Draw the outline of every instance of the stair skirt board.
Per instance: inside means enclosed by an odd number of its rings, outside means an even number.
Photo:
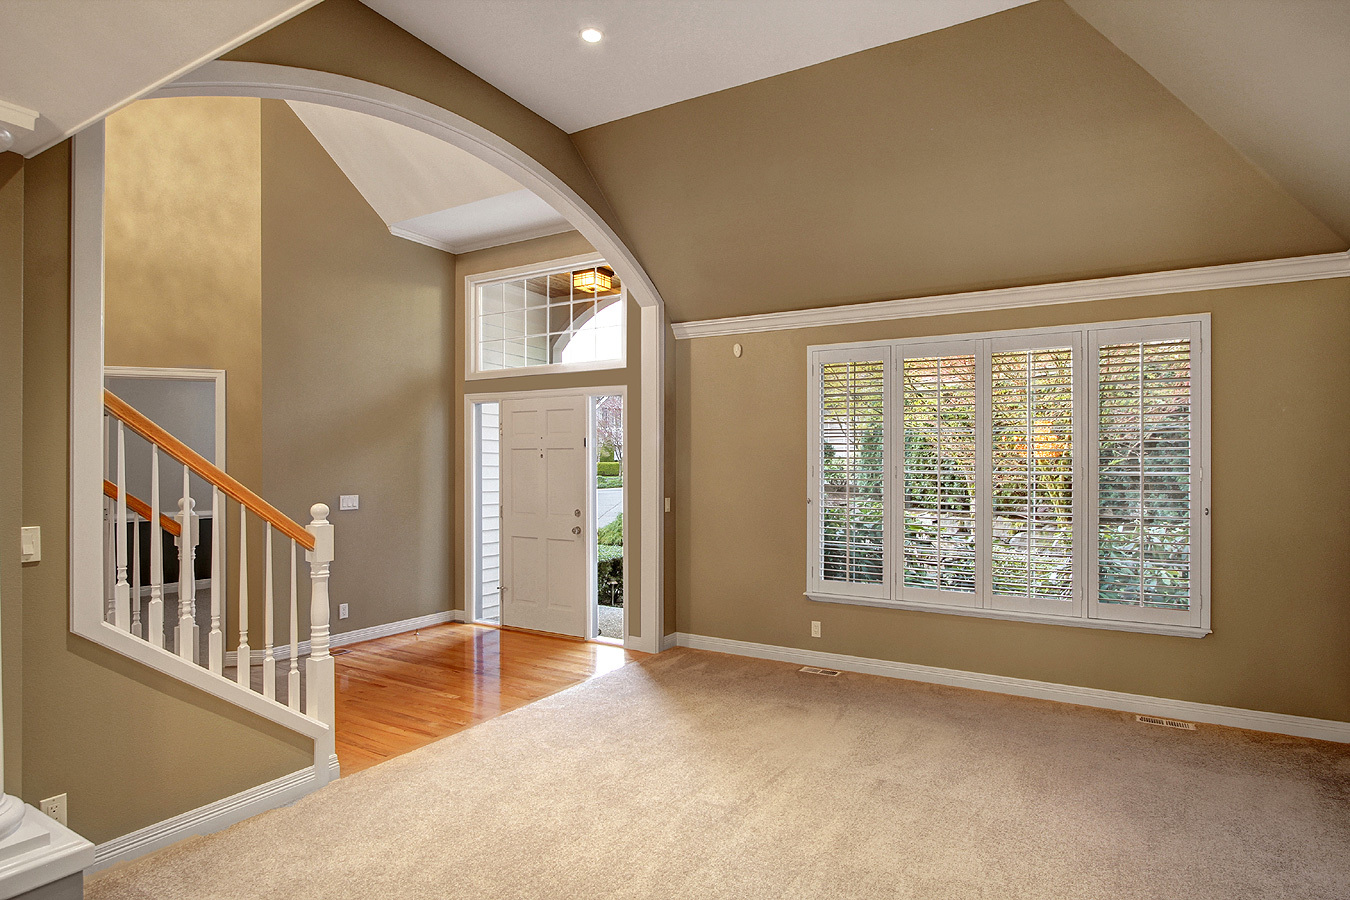
[[[89,875],[119,863],[126,862],[171,845],[186,838],[214,833],[260,813],[291,804],[330,781],[336,781],[339,774],[338,758],[335,754],[330,757],[325,777],[320,778],[314,767],[304,769],[116,838],[96,846],[94,862],[84,873]]]
[[[908,663],[684,633],[674,634],[676,646],[778,661],[1040,699],[1132,713],[1350,744],[1350,722],[1330,720],[1163,698]]]
[[[330,635],[330,648],[408,632],[450,622],[464,622],[462,610],[448,610],[427,615]],[[290,645],[287,643],[274,647],[274,660],[290,659]],[[255,664],[261,664],[265,659],[265,649],[251,649],[251,661]],[[237,661],[237,651],[226,651],[223,666],[234,667]],[[299,656],[307,656],[310,651],[310,641],[306,640],[298,643]]]

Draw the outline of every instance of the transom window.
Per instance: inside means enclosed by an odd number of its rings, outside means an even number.
[[[539,372],[623,367],[625,346],[625,291],[619,277],[600,259],[565,260],[543,267],[469,277],[467,285],[470,311],[470,346],[469,377],[484,377]]]
[[[807,595],[815,599],[1195,636],[1207,633],[1208,490],[1203,480],[1208,434],[1206,316],[811,348],[811,553]]]

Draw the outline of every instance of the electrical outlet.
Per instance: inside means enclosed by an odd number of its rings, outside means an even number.
[[[40,812],[64,826],[67,824],[67,795],[64,793],[45,799],[40,802]]]
[[[811,636],[814,638],[821,638],[821,623],[818,621],[811,621]]]
[[[347,619],[349,615],[349,606],[345,603],[340,604],[338,609],[339,615],[339,619]]]

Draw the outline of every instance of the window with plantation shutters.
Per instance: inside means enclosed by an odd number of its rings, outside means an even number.
[[[814,538],[817,549],[816,580],[845,592],[878,597],[886,590],[886,456],[887,354],[851,358],[846,355],[824,354],[814,365],[817,393],[815,432]]]
[[[1203,478],[1208,451],[1208,364],[1204,347],[1209,318],[1199,316],[811,348],[811,455],[809,596],[815,599],[1019,620],[1192,636],[1208,634],[1208,490]]]
[[[1198,336],[1193,328],[1146,327],[1097,332],[1094,336],[1098,395],[1096,415],[1094,517],[1095,616],[1126,620],[1191,620],[1196,596],[1195,540],[1200,518],[1196,494],[1196,402],[1193,364]]]
[[[1039,346],[1025,346],[1018,342],[994,342],[990,357],[990,398],[989,457],[991,512],[989,543],[991,601],[996,607],[1058,613],[1077,612],[1080,585],[1076,547],[1076,457],[1078,448],[1075,381],[1078,335],[1051,335]]]
[[[976,355],[954,348],[908,349],[902,364],[903,454],[903,586],[916,597],[921,591],[947,595],[948,602],[967,603],[976,593],[976,469],[977,447],[976,409]]]

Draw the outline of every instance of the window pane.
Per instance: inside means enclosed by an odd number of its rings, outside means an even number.
[[[969,593],[975,592],[975,356],[962,356],[905,359],[903,369],[905,510],[904,555],[904,582],[906,586]]]
[[[1071,601],[1073,593],[1073,431],[1072,348],[1058,348],[994,353],[992,357],[992,587],[994,595]]]
[[[821,576],[822,580],[866,584],[882,584],[884,577],[884,364],[878,361],[821,364],[820,371],[820,417],[821,452],[820,514]]]
[[[1099,361],[1098,588],[1100,602],[1152,608],[1189,610],[1191,562],[1191,346],[1187,339],[1102,346]]]
[[[581,269],[520,278],[479,287],[475,312],[478,318],[480,369],[514,368],[560,364],[621,361],[624,329],[622,287],[618,278],[608,266],[600,265]]]

